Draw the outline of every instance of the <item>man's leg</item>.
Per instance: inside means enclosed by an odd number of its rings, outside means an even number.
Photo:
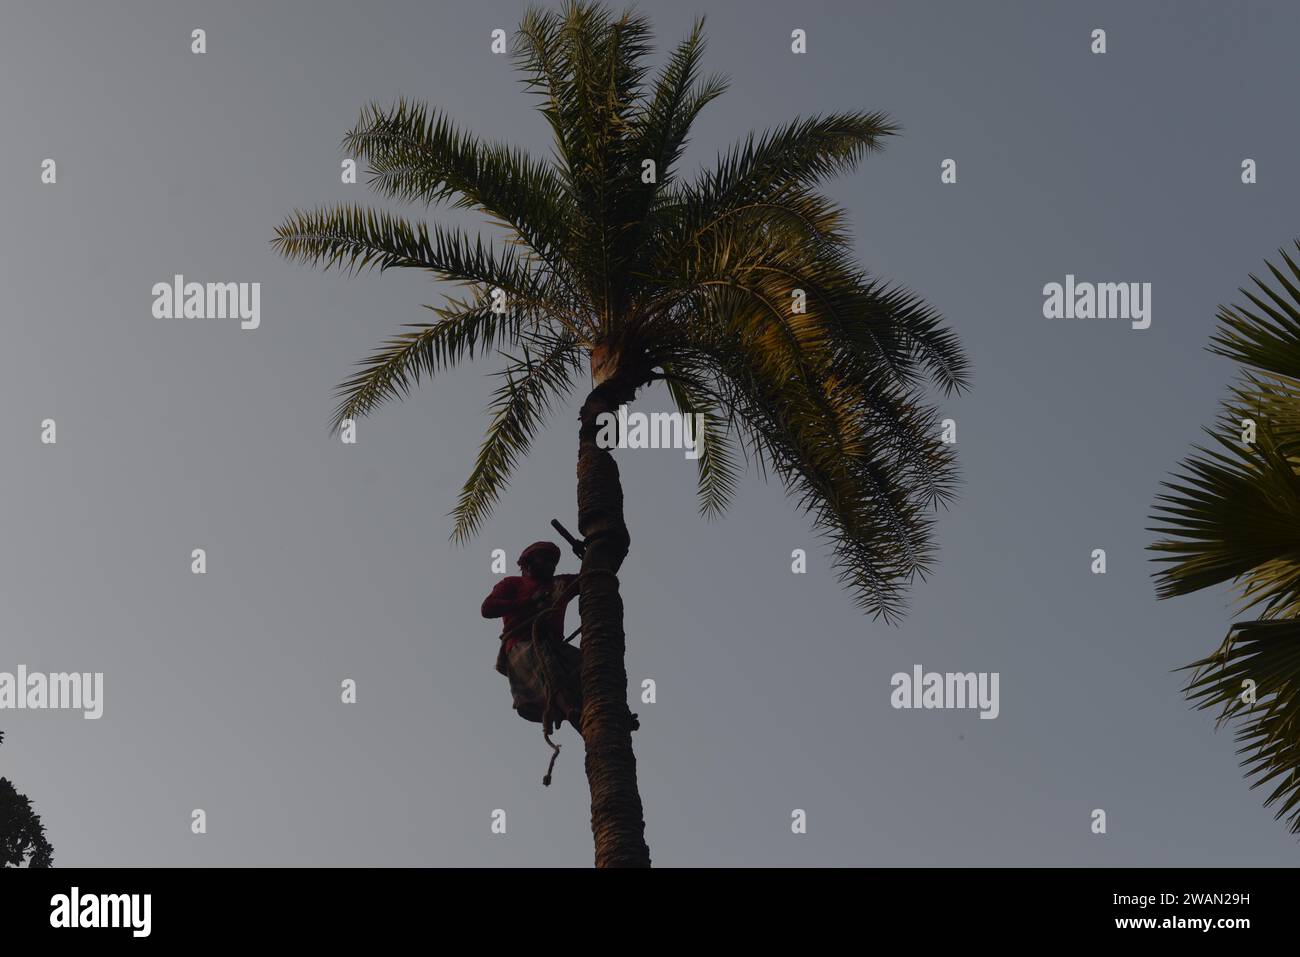
[[[561,688],[557,690],[556,700],[560,711],[580,735],[582,730],[581,716],[582,706],[581,679],[581,654],[579,650],[570,645],[560,643],[557,656],[561,677]]]

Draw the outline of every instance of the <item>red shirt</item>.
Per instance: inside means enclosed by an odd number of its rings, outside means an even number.
[[[539,593],[560,594],[576,580],[577,575],[554,575],[550,582],[543,583],[526,576],[510,576],[498,582],[483,603],[481,613],[484,618],[503,618],[503,637],[507,634],[505,649],[506,653],[518,642],[532,638],[532,626],[522,624],[539,609],[529,601]],[[576,592],[565,597],[559,608],[544,619],[544,632],[557,642],[564,639],[564,621],[567,605]],[[518,626],[522,627],[510,634]]]

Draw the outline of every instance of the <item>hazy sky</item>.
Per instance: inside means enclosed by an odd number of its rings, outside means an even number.
[[[514,555],[558,518],[575,528],[576,401],[555,419],[482,534],[468,548],[449,545],[448,515],[482,437],[493,362],[462,368],[362,422],[353,448],[327,434],[335,383],[402,323],[426,321],[441,287],[416,272],[345,278],[280,261],[268,241],[292,208],[379,198],[340,179],[338,143],[368,100],[425,99],[479,134],[549,152],[548,131],[488,34],[517,24],[522,3],[100,3],[5,0],[0,11],[1,210],[5,340],[0,363],[6,449],[0,583],[0,670],[104,672],[103,718],[53,711],[0,712],[0,771],[34,800],[62,865],[590,865],[592,852],[581,745],[567,727],[552,788],[539,784],[549,754],[537,726],[518,719],[494,663],[497,624],[478,617],[494,547]],[[963,495],[939,523],[940,565],[899,628],[871,622],[839,586],[803,515],[752,475],[723,521],[697,518],[693,465],[673,450],[619,452],[633,547],[622,574],[630,680],[658,682],[635,739],[651,855],[658,865],[1287,865],[1298,847],[1240,775],[1230,734],[1184,703],[1174,669],[1214,649],[1233,617],[1227,590],[1157,604],[1150,576],[1146,517],[1159,483],[1212,419],[1234,369],[1204,351],[1217,307],[1300,230],[1294,172],[1300,141],[1287,82],[1300,13],[1293,3],[647,3],[664,48],[708,13],[708,68],[731,74],[733,89],[703,115],[684,163],[693,169],[745,134],[820,110],[886,109],[905,132],[830,191],[851,213],[864,266],[923,293],[958,329],[974,365],[974,391],[943,408],[957,423]],[[890,708],[890,676],[913,668],[1000,673],[1000,715]],[[261,325],[153,318],[151,287],[178,274],[199,281],[261,282]],[[1043,319],[1042,287],[1065,279],[1152,283],[1153,325]],[[808,574],[790,574],[791,549],[809,549]],[[207,549],[207,575],[190,574],[191,549]],[[1092,549],[1107,549],[1108,574],[1090,574]],[[1091,809],[1107,810],[1108,834],[1090,833]],[[791,834],[791,809],[807,810],[808,834]],[[1258,184],[1239,182],[1244,157],[1258,161]],[[357,704],[339,703],[342,679],[357,680]],[[191,834],[191,809],[207,811],[208,834]],[[57,420],[57,445],[39,443],[44,418]],[[957,159],[958,183],[940,184],[943,159]],[[1108,53],[1091,54],[1089,34],[1106,28]],[[790,53],[792,29],[807,30],[807,54]],[[507,810],[507,834],[489,832],[494,808]],[[190,53],[192,29],[207,30],[207,53]],[[45,157],[57,160],[57,184],[39,181]],[[473,217],[434,209],[430,219],[474,224]],[[664,393],[649,391],[637,408],[664,409]]]

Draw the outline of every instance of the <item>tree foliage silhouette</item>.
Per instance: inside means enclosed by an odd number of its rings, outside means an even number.
[[[0,777],[0,867],[24,867],[45,868],[53,866],[53,848],[45,837],[44,828],[39,816],[33,811],[29,797],[19,793],[8,779]],[[4,734],[0,731],[0,746],[4,740]]]
[[[503,363],[484,441],[453,511],[452,539],[463,542],[480,529],[543,425],[590,372],[578,418],[578,526],[587,546],[580,592],[586,758],[597,866],[649,864],[631,737],[618,572],[630,547],[618,466],[596,440],[599,416],[630,402],[642,388],[662,386],[677,411],[706,415],[697,474],[700,513],[711,518],[728,507],[745,464],[778,477],[830,547],[837,572],[866,611],[893,621],[902,612],[907,586],[933,563],[932,513],[955,490],[955,462],[924,392],[933,384],[950,393],[967,385],[966,357],[939,315],[914,294],[870,276],[855,263],[845,212],[818,190],[828,178],[849,172],[898,130],[884,113],[847,111],[796,119],[761,136],[750,136],[691,179],[678,166],[695,119],[728,86],[725,78],[700,74],[705,46],[702,19],[652,77],[650,23],[635,11],[617,15],[598,3],[567,3],[557,12],[529,9],[514,36],[514,59],[554,138],[548,160],[468,134],[438,110],[409,102],[367,108],[342,146],[369,165],[369,185],[390,200],[479,210],[507,235],[503,243],[353,204],[294,212],[278,227],[274,245],[288,259],[351,272],[373,267],[421,269],[464,289],[432,309],[437,321],[411,325],[376,350],[340,388],[334,424],[365,415],[460,361],[497,353]],[[496,289],[508,310],[494,311]]]

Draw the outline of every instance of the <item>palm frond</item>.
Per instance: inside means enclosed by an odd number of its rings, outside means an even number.
[[[876,421],[886,392],[868,393],[872,383],[837,377],[826,357],[813,352],[799,358],[800,373],[787,372],[787,360],[773,361],[770,354],[780,340],[747,338],[743,321],[696,348],[713,353],[718,389],[762,469],[774,472],[832,547],[840,579],[851,586],[860,605],[869,612],[893,621],[902,612],[904,585],[927,573],[933,559],[930,515],[934,485],[951,480],[952,460],[936,434],[910,436],[916,446],[910,452],[925,459],[920,470],[897,445],[899,436]],[[723,296],[718,307],[741,314],[751,307],[740,298]],[[928,473],[929,482],[919,481],[922,472]],[[894,402],[906,401],[896,393]]]
[[[393,336],[379,349],[359,364],[361,368],[337,388],[338,403],[330,427],[336,432],[344,421],[367,415],[387,401],[403,398],[424,378],[431,378],[440,370],[452,367],[465,358],[473,359],[477,348],[482,354],[503,346],[517,343],[521,334],[524,314],[521,310],[510,310],[503,314],[494,312],[490,303],[470,304],[460,300],[449,300],[449,306],[432,310],[440,317],[437,323],[408,324],[409,331]]]
[[[655,82],[653,93],[646,101],[635,121],[634,153],[645,159],[654,159],[657,172],[656,189],[662,189],[672,181],[672,171],[684,148],[693,123],[706,105],[726,91],[728,84],[724,77],[717,74],[701,82],[699,72],[706,45],[703,32],[704,18],[700,17],[695,23],[689,36],[676,47]]]
[[[1149,547],[1158,554],[1157,593],[1162,598],[1185,594],[1228,581],[1238,581],[1245,609],[1262,603],[1268,615],[1300,615],[1300,477],[1292,460],[1279,452],[1266,422],[1260,425],[1255,444],[1247,447],[1236,433],[1229,436],[1206,430],[1220,450],[1203,447],[1182,463],[1181,471],[1162,484],[1167,491],[1157,496],[1153,517],[1161,523],[1150,530],[1164,537]]]
[[[455,519],[451,539],[461,543],[473,536],[490,515],[493,507],[506,487],[518,460],[528,453],[533,439],[557,401],[568,395],[582,366],[576,343],[566,335],[535,333],[522,337],[520,357],[509,357],[508,365],[497,373],[505,381],[495,390],[490,408],[490,424],[472,470],[461,491],[457,506],[450,515]]]
[[[1286,819],[1291,833],[1300,834],[1300,621],[1287,620],[1242,622],[1235,624],[1217,652],[1186,667],[1194,672],[1185,690],[1190,701],[1199,709],[1221,708],[1218,725],[1234,723],[1243,768],[1254,789],[1270,784],[1273,788],[1263,803],[1266,807],[1278,804],[1276,819]]]
[[[1221,327],[1212,340],[1211,351],[1263,372],[1274,373],[1294,379],[1300,379],[1300,291],[1295,284],[1300,281],[1300,268],[1284,249],[1278,251],[1287,267],[1287,273],[1266,262],[1267,267],[1281,289],[1275,290],[1253,273],[1250,277],[1256,285],[1255,292],[1244,288],[1240,290],[1255,308],[1236,306],[1222,306],[1218,315]]]
[[[1289,458],[1300,456],[1300,381],[1274,374],[1245,373],[1238,384],[1233,387],[1221,418],[1221,424],[1224,434],[1241,433],[1248,422],[1265,423],[1271,439],[1280,454]]]
[[[815,186],[831,178],[850,172],[870,153],[883,148],[883,139],[901,131],[883,111],[853,111],[811,116],[796,120],[759,137],[751,136],[719,158],[715,168],[698,179],[692,190],[695,196],[705,200],[699,205],[717,215],[744,203],[778,196],[785,190]]]
[[[909,495],[909,491],[868,449],[838,457],[827,452],[835,447],[835,430],[818,413],[817,404],[796,395],[778,400],[775,390],[750,385],[737,389],[737,401],[750,445],[782,482],[799,507],[812,517],[815,530],[831,546],[838,579],[850,588],[858,604],[875,617],[896,622],[905,607],[905,589],[917,576],[924,578],[932,562],[931,518],[927,510]]]
[[[703,426],[699,437],[700,454],[696,461],[699,511],[706,518],[716,518],[724,512],[734,497],[740,477],[740,468],[731,434],[733,420],[707,386],[687,370],[672,363],[665,363],[664,382],[677,410],[683,415],[703,415]]]
[[[294,211],[277,229],[273,245],[285,258],[327,270],[338,269],[353,274],[376,266],[382,271],[392,268],[414,268],[427,270],[444,279],[502,287],[511,291],[531,289],[534,276],[509,249],[499,258],[481,238],[471,239],[458,230],[418,223],[414,224],[400,216],[355,205],[343,205],[310,211]]]
[[[449,117],[423,105],[402,100],[390,109],[371,103],[343,142],[344,148],[370,164],[369,185],[385,196],[428,205],[451,199],[455,207],[479,209],[506,226],[552,268],[562,271],[573,213],[564,185],[552,168],[531,158],[522,150],[502,144],[486,143],[456,127]]]
[[[939,442],[938,413],[918,393],[928,379],[947,392],[965,389],[969,374],[964,354],[936,311],[910,292],[866,279],[845,252],[838,209],[796,189],[770,203],[756,203],[706,224],[676,246],[676,266],[660,259],[653,271],[661,278],[652,300],[659,317],[646,325],[665,369],[682,354],[712,358],[713,391],[726,397],[727,416],[741,424],[747,452],[762,470],[776,472],[831,543],[839,571],[866,610],[892,620],[901,612],[904,585],[927,573],[933,562],[931,511],[951,500],[957,486],[953,451]],[[803,292],[802,309],[792,307],[795,290]]]

